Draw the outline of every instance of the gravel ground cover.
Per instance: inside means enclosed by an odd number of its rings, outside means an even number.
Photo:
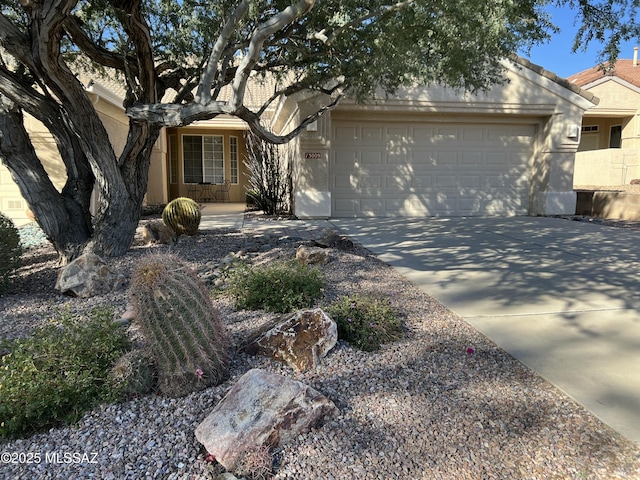
[[[456,315],[415,287],[365,249],[357,246],[331,251],[331,261],[322,267],[328,284],[321,306],[346,293],[376,293],[390,296],[402,315],[406,336],[374,353],[360,352],[341,340],[316,370],[300,375],[280,363],[234,351],[247,335],[274,317],[264,312],[236,311],[231,300],[223,295],[214,299],[232,337],[233,356],[230,379],[219,386],[175,400],[150,394],[118,404],[98,406],[73,426],[63,426],[27,438],[1,443],[0,479],[94,478],[99,479],[210,479],[221,473],[218,466],[205,462],[205,453],[194,437],[194,430],[241,375],[251,368],[262,368],[303,381],[328,396],[340,410],[339,416],[274,452],[274,479],[640,479],[640,447],[623,438],[550,384],[504,352]],[[125,312],[128,302],[126,288],[101,297],[86,300],[57,296],[53,291],[57,268],[55,252],[47,246],[30,250],[20,271],[20,292],[0,297],[0,339],[28,335],[32,329],[48,319],[55,308],[64,307],[76,312],[101,304],[113,305],[117,319]],[[144,245],[138,240],[127,255],[110,262],[127,276],[139,258],[151,251],[169,249],[184,259],[204,278],[211,278],[211,271],[231,253],[248,252],[254,264],[295,256],[297,245],[309,243],[308,239],[295,237],[279,238],[248,230],[236,231],[209,230],[182,240],[174,247]]]

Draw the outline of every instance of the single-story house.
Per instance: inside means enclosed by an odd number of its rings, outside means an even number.
[[[598,103],[594,95],[521,58],[505,62],[507,82],[491,88],[488,92],[472,94],[438,86],[406,88],[389,97],[381,94],[364,105],[347,100],[321,118],[294,140],[294,213],[301,218],[342,217],[518,215],[573,214],[577,197],[573,189],[573,169],[584,113]],[[244,164],[244,123],[236,118],[222,116],[180,128],[164,129],[152,156],[146,204],[163,204],[176,197],[188,195],[204,200],[215,200],[223,182],[229,183],[228,200],[244,203],[247,174]],[[117,151],[122,148],[126,136],[127,118],[121,106],[122,90],[97,78],[87,83],[87,90],[107,128]],[[273,131],[284,133],[324,101],[320,96],[301,95],[283,98],[267,114]],[[4,166],[0,170],[0,209],[20,222],[27,207]],[[64,179],[50,136],[34,120],[29,120],[34,140],[54,179]],[[252,103],[259,105],[272,93],[265,84],[251,86]]]
[[[640,178],[640,62],[638,58],[638,49],[636,46],[633,59],[619,59],[611,70],[597,66],[571,76],[568,80],[601,99],[599,104],[585,112],[581,128],[581,140],[576,157],[574,184],[577,188],[587,186],[618,186],[628,184],[631,180]]]

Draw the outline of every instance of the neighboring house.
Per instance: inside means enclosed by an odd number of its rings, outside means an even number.
[[[581,139],[576,159],[574,186],[578,187],[591,186],[617,186],[627,184],[634,179],[640,178],[640,63],[638,59],[638,50],[636,47],[633,60],[619,59],[611,71],[598,67],[594,67],[569,77],[569,81],[592,93],[600,99],[599,104],[585,112],[581,129]]]
[[[485,93],[471,94],[436,86],[405,89],[390,98],[383,95],[363,105],[346,101],[312,125],[294,141],[294,213],[301,218],[332,217],[518,215],[575,213],[576,194],[573,190],[573,170],[583,113],[598,102],[593,95],[523,59],[506,63],[508,81]],[[247,179],[243,161],[245,152],[243,134],[247,126],[231,116],[218,118],[181,128],[164,129],[152,159],[146,203],[161,204],[180,195],[211,196],[209,191],[191,191],[198,182],[231,183],[230,201],[244,202]],[[96,95],[96,106],[118,148],[126,134],[126,120],[116,87],[109,90],[97,79],[88,90],[88,95]],[[285,132],[316,108],[324,99],[307,95],[282,99],[268,114],[274,132]],[[7,195],[7,172],[0,169],[0,208],[11,215],[27,205],[18,206],[19,197]],[[256,106],[269,95],[268,85],[253,85],[251,90]]]

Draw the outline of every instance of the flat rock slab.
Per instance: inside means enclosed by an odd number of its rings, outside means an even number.
[[[252,369],[240,378],[234,386],[209,415],[196,429],[195,436],[225,469],[232,470],[240,454],[260,446],[275,447],[286,443],[312,428],[320,426],[324,421],[325,417],[337,413],[337,409],[333,403],[318,391],[298,381],[257,369]]]

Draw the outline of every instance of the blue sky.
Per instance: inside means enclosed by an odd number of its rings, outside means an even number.
[[[575,53],[571,52],[574,39],[578,26],[574,26],[575,12],[565,6],[560,8],[550,6],[548,10],[552,17],[552,22],[562,30],[554,35],[549,43],[532,48],[529,54],[521,52],[521,56],[528,58],[531,62],[537,64],[550,71],[565,78],[594,66],[597,64],[597,55],[602,46],[592,42],[586,52],[579,51]],[[633,59],[633,46],[640,46],[640,40],[635,42],[626,42],[621,45],[620,59]]]

